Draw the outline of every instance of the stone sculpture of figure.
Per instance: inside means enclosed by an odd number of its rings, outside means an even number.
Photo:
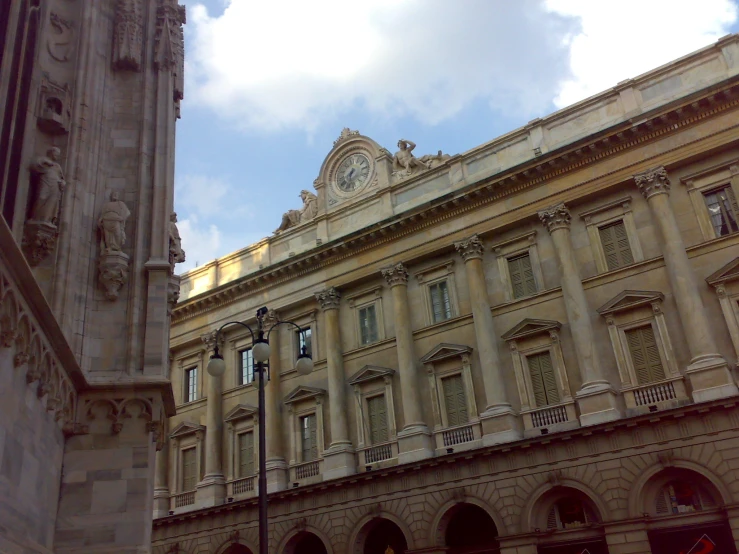
[[[300,196],[303,201],[303,207],[299,210],[290,210],[283,215],[281,225],[274,231],[277,233],[300,224],[311,220],[317,215],[318,209],[317,200],[317,196],[306,190],[302,190]]]
[[[117,191],[112,191],[110,195],[110,201],[104,204],[98,222],[98,226],[101,231],[101,254],[106,254],[114,252],[120,252],[125,243],[126,238],[125,231],[125,224],[130,214],[130,212],[125,203],[119,200],[119,196]]]
[[[59,148],[53,147],[47,151],[47,156],[40,156],[31,166],[31,171],[38,176],[38,185],[36,198],[31,211],[31,220],[53,224],[57,217],[61,196],[66,185],[62,168],[58,162],[61,152]]]
[[[186,259],[185,252],[181,247],[181,238],[176,224],[177,220],[177,214],[173,211],[170,216],[169,231],[169,261],[173,269],[175,264],[184,262]]]
[[[421,156],[420,161],[426,165],[430,169],[437,167],[452,157],[448,154],[443,154],[440,149],[436,155],[429,154],[427,155]]]
[[[402,169],[409,175],[413,172],[414,168],[425,169],[429,168],[427,164],[415,157],[412,153],[416,146],[414,142],[403,139],[398,140],[398,150],[393,157],[393,168],[396,172]]]

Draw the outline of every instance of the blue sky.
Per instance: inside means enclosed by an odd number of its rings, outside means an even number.
[[[191,269],[268,236],[279,225],[283,211],[302,206],[298,194],[303,188],[311,191],[322,162],[343,127],[357,129],[393,152],[400,137],[417,142],[419,154],[437,152],[456,154],[708,44],[729,33],[739,32],[737,0],[702,0],[698,11],[695,1],[679,0],[377,0],[366,2],[342,0],[180,0],[189,8],[186,35],[186,89],[177,134],[175,201],[187,262],[178,266],[179,272]]]

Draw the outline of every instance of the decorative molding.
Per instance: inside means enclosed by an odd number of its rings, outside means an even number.
[[[482,259],[484,251],[484,244],[477,234],[475,234],[469,238],[461,241],[455,242],[454,246],[456,250],[461,256],[465,262],[474,259]]]
[[[342,130],[338,138],[333,142],[333,146],[335,147],[342,142],[353,136],[361,135],[358,130],[352,130],[346,126]]]
[[[633,177],[636,184],[640,191],[647,200],[657,194],[669,194],[670,182],[667,172],[664,167],[660,166],[635,175]]]
[[[42,221],[28,220],[24,226],[24,233],[22,241],[22,245],[29,263],[33,268],[42,262],[55,248],[59,232],[57,226],[51,223]]]
[[[126,283],[128,279],[128,273],[129,257],[124,253],[120,251],[114,251],[101,255],[98,268],[99,278],[101,284],[104,290],[106,299],[113,301],[117,299],[121,289]]]
[[[184,97],[184,37],[183,26],[186,22],[186,8],[178,4],[177,0],[160,0],[156,12],[157,22],[154,43],[154,66],[158,71],[170,71],[174,77],[173,90],[173,99],[175,103],[178,117],[179,117],[179,103]]]
[[[393,287],[399,285],[407,285],[409,274],[405,267],[402,263],[398,263],[393,266],[382,269],[381,273],[387,282],[389,286]]]
[[[563,202],[559,204],[538,212],[538,215],[541,221],[550,233],[556,230],[564,228],[569,229],[571,222],[571,215],[569,210]]]
[[[117,0],[116,5],[113,38],[113,46],[112,65],[115,70],[128,70],[137,72],[141,70],[143,55],[143,27],[142,0]]]
[[[63,18],[56,13],[52,11],[49,16],[50,20],[50,25],[54,32],[48,34],[47,43],[47,50],[50,56],[55,60],[59,62],[67,62],[70,58],[75,46],[75,26],[73,22]]]
[[[324,311],[334,309],[339,309],[341,296],[340,292],[335,287],[331,287],[323,291],[315,293],[315,297]]]

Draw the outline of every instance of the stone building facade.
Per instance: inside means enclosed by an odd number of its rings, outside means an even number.
[[[0,343],[0,553],[144,553],[150,551],[155,450],[162,445],[165,419],[175,413],[168,363],[169,319],[179,286],[173,266],[184,257],[171,215],[173,206],[174,139],[182,87],[184,9],[174,0],[13,0],[0,3]]]
[[[169,418],[166,445],[157,455],[153,551],[159,553],[253,553],[257,551],[256,429],[266,425],[270,553],[501,552],[508,554],[735,552],[739,539],[739,421],[736,367],[739,350],[739,36],[731,35],[709,47],[461,154],[416,156],[413,143],[402,139],[395,154],[355,130],[343,130],[321,167],[313,193],[302,191],[303,209],[289,211],[272,237],[182,275],[182,296],[173,313],[170,348],[172,380],[178,415]],[[211,377],[205,371],[218,327],[232,320],[254,325],[257,309],[268,307],[267,326],[287,320],[309,330],[314,372],[301,377],[294,366],[306,338],[285,324],[271,332],[270,380],[266,387],[266,421],[258,421],[250,334],[240,326],[225,327],[220,348],[228,368],[223,376]]]

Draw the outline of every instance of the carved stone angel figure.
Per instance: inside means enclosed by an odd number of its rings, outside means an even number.
[[[175,264],[185,262],[186,258],[185,253],[181,246],[181,238],[176,224],[177,220],[177,214],[173,211],[170,216],[169,233],[169,261],[173,270]]]
[[[126,239],[125,230],[125,224],[131,213],[123,201],[119,201],[118,191],[112,191],[110,195],[110,201],[104,204],[100,217],[98,221],[98,226],[101,231],[101,254],[105,254],[121,251]]]
[[[281,224],[275,231],[275,234],[297,225],[312,220],[317,214],[318,211],[317,196],[306,190],[302,190],[300,196],[303,201],[303,207],[299,210],[290,210],[283,215]]]
[[[41,156],[35,160],[31,166],[31,172],[38,177],[37,194],[31,212],[31,220],[54,224],[58,214],[60,199],[66,185],[62,168],[58,162],[61,152],[59,148],[53,147],[47,151],[47,156]]]

